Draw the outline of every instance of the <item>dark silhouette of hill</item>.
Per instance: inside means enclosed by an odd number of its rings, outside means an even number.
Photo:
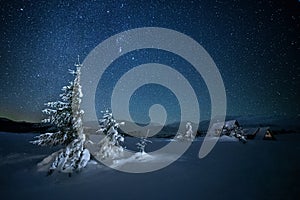
[[[289,117],[283,116],[258,116],[250,115],[248,116],[226,116],[226,120],[236,119],[242,127],[246,128],[255,127],[269,127],[273,130],[279,133],[292,132],[300,132],[300,116]],[[55,131],[55,127],[51,124],[39,123],[31,123],[23,121],[18,122],[5,118],[0,118],[0,131],[4,132],[27,133],[31,132],[34,133],[52,132]],[[172,138],[178,131],[183,132],[186,130],[179,130],[179,126],[180,122],[175,122],[170,124],[164,125],[161,131],[153,137],[164,138]],[[196,124],[192,122],[193,130],[197,132],[197,136],[205,135],[207,131],[209,126],[210,120],[203,120],[198,124],[198,128],[199,129],[195,130]],[[130,136],[130,132],[137,132],[141,130],[135,130],[132,125],[134,122],[125,121],[125,125],[131,130],[128,134],[123,131],[121,130],[119,131],[125,135]],[[96,131],[100,127],[94,127],[91,132],[92,133]],[[137,124],[141,126],[145,126],[148,124],[141,124]],[[153,124],[153,126],[161,126],[158,124]],[[86,123],[85,126],[89,127],[89,123]],[[184,125],[187,122],[183,122]]]
[[[54,128],[51,124],[41,123],[33,123],[22,121],[15,121],[5,118],[1,118],[0,116],[0,131],[5,132],[24,133],[39,133],[51,131],[55,130],[55,126]]]

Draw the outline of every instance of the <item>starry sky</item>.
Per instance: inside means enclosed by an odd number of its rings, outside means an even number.
[[[300,116],[300,93],[299,89],[300,81],[300,2],[296,0],[265,1],[237,0],[171,0],[167,1],[149,0],[102,0],[62,1],[54,0],[50,1],[18,0],[1,0],[0,33],[0,116],[16,120],[39,121],[43,118],[41,111],[44,107],[45,102],[58,100],[62,87],[72,80],[72,76],[66,71],[74,66],[78,54],[82,60],[100,43],[111,36],[130,29],[142,27],[161,27],[175,30],[190,36],[205,48],[215,62],[223,78],[227,97],[227,115],[237,115]],[[111,91],[118,78],[132,67],[149,62],[157,62],[171,66],[188,78],[200,99],[199,104],[203,115],[202,119],[208,118],[210,114],[210,101],[207,89],[202,79],[185,60],[173,54],[159,50],[141,50],[131,52],[119,58],[105,73],[99,83],[96,95],[96,110],[101,110],[109,107]],[[166,88],[158,85],[145,85],[136,91],[131,100],[130,108],[133,118],[142,122],[147,121],[148,108],[155,103],[159,103],[165,106],[170,115],[169,122],[178,120],[180,115],[177,101],[173,93]]]

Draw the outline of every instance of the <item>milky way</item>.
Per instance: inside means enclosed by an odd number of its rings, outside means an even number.
[[[162,27],[172,29],[183,33],[191,37],[202,45],[214,60],[221,73],[226,88],[228,115],[276,115],[295,116],[300,115],[299,99],[300,69],[299,55],[300,45],[300,4],[298,0],[284,1],[209,1],[191,1],[187,0],[161,1],[150,0],[130,1],[38,1],[2,0],[1,4],[0,77],[0,116],[19,120],[38,121],[42,118],[41,110],[45,102],[58,99],[61,87],[73,79],[66,71],[75,64],[78,55],[83,59],[102,41],[120,32],[139,27]],[[109,107],[108,99],[114,84],[125,71],[140,64],[154,61],[170,65],[188,77],[201,100],[200,107],[204,114],[204,118],[209,116],[210,108],[210,102],[208,92],[203,82],[188,63],[180,58],[167,52],[151,51],[134,51],[116,61],[107,72],[98,86],[96,107],[100,110]],[[178,118],[178,103],[170,91],[158,86],[145,86],[137,91],[132,100],[131,109],[135,118],[142,118],[151,104],[158,103],[165,105],[170,112],[174,121]],[[123,65],[122,69],[115,67]]]

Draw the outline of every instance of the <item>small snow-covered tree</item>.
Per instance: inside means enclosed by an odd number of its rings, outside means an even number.
[[[145,148],[147,144],[147,143],[151,143],[153,142],[147,139],[149,132],[149,131],[148,129],[146,137],[141,137],[139,142],[135,144],[137,145],[137,147],[142,154],[145,153]]]
[[[191,122],[187,122],[186,125],[186,132],[184,133],[180,133],[176,138],[176,139],[183,140],[192,140],[194,137],[193,133],[192,126]]]
[[[66,146],[64,150],[59,152],[57,156],[51,166],[50,171],[57,169],[60,171],[67,172],[69,173],[80,169],[84,167],[90,159],[90,155],[88,150],[84,148],[85,138],[85,134],[83,133],[82,116],[84,111],[80,109],[80,105],[82,96],[80,81],[81,70],[82,64],[80,64],[78,59],[78,64],[75,64],[76,68],[76,71],[70,70],[68,71],[75,76],[74,81],[69,83],[69,85],[62,88],[63,93],[60,96],[62,100],[54,102],[49,102],[45,105],[49,107],[43,110],[43,112],[50,116],[46,119],[42,122],[50,123],[57,127],[57,131],[55,132],[42,134],[36,137],[36,140],[30,143],[36,144],[42,146],[52,146],[61,145]]]
[[[145,153],[145,148],[148,142],[149,143],[153,143],[151,141],[146,139],[147,138],[141,138],[139,142],[136,144],[138,149],[139,149],[140,153]]]
[[[103,117],[100,121],[99,119],[100,129],[96,132],[104,134],[105,136],[99,143],[100,150],[97,152],[97,156],[101,159],[111,158],[112,159],[119,157],[123,154],[123,147],[119,143],[124,141],[124,138],[118,131],[119,126],[124,124],[123,122],[119,123],[117,123],[112,114],[112,113],[107,110],[103,113]]]
[[[191,122],[187,122],[186,127],[186,131],[187,129],[185,136],[188,138],[193,139],[194,135],[193,134],[192,126]]]

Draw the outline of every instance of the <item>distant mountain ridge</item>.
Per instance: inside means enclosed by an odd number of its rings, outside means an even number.
[[[289,117],[281,116],[256,116],[252,115],[250,116],[226,116],[226,120],[236,119],[242,127],[246,128],[253,127],[265,127],[267,126],[276,131],[289,131],[300,132],[300,116]],[[15,121],[5,118],[0,118],[0,131],[5,132],[27,133],[28,132],[39,133],[50,132],[55,130],[54,126],[50,124],[40,123],[31,123],[23,121],[19,122]],[[186,130],[178,130],[180,122],[176,122],[169,124],[165,125],[160,132],[153,137],[173,137],[178,131],[183,132]],[[209,126],[210,120],[202,120],[198,126],[197,135],[201,135],[205,134]],[[129,127],[130,132],[137,132],[140,130],[134,130],[133,126],[134,122],[125,121],[125,126]],[[93,129],[92,128],[91,133],[95,132],[99,128],[98,126]],[[126,135],[130,135],[130,133],[124,133],[121,129],[120,132]],[[196,123],[192,123],[192,127],[196,127]],[[153,126],[159,126],[159,124],[153,124]],[[148,124],[138,124],[143,126]],[[87,123],[87,128],[89,127],[89,123]],[[195,128],[192,129],[196,132]],[[122,121],[121,119],[117,121]],[[184,124],[187,122],[183,122]]]
[[[300,132],[300,116],[289,117],[283,116],[272,116],[251,115],[247,116],[226,116],[225,119],[226,121],[234,119],[238,121],[240,125],[244,128],[261,127],[270,127],[274,131],[278,133],[296,132]],[[173,123],[165,125],[161,131],[153,137],[158,137],[169,138],[173,137],[177,132],[185,132],[185,130],[178,130],[180,122],[173,122]],[[208,129],[211,120],[202,120],[198,125],[198,130],[195,129],[196,125],[195,123],[192,123],[193,131],[197,132],[197,136],[205,135]],[[129,125],[135,122],[127,122],[126,120],[125,124]],[[184,125],[187,122],[183,122]],[[134,130],[137,131],[139,130]]]
[[[239,122],[241,126],[246,127],[264,127],[268,126],[272,128],[274,130],[283,130],[283,129],[287,130],[300,131],[300,116],[281,116],[277,115],[273,116],[265,116],[257,115],[259,116],[252,115],[248,115],[250,116],[227,116],[226,119],[228,120],[235,119]]]
[[[55,130],[55,126],[54,128],[51,124],[41,123],[32,123],[23,121],[17,122],[19,121],[14,121],[6,118],[0,117],[0,131],[5,132],[25,133],[33,132],[34,133],[41,133],[53,130]]]

